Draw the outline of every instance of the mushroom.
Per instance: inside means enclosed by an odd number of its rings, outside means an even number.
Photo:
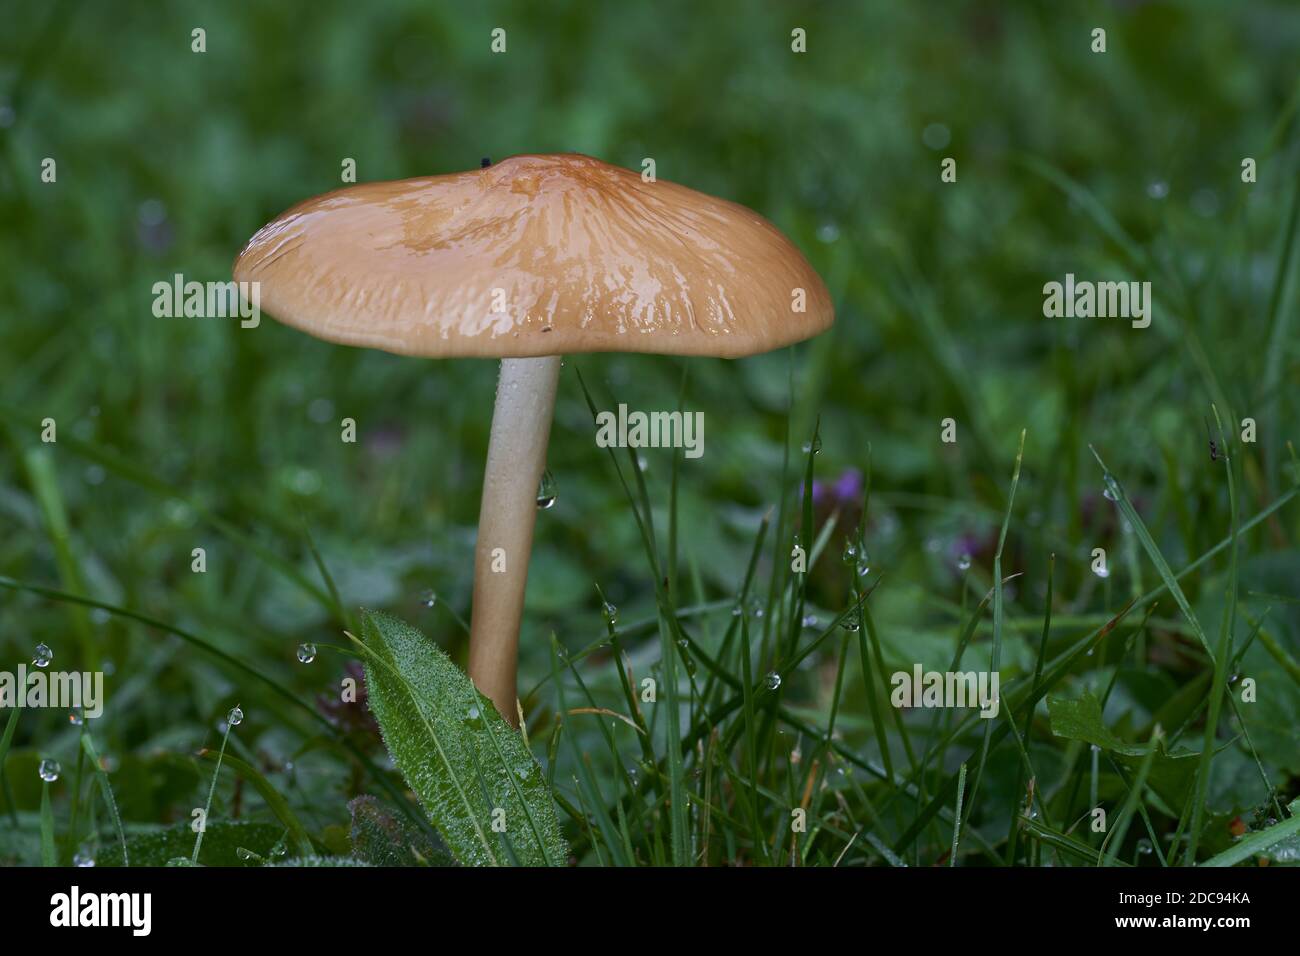
[[[475,685],[513,725],[516,720],[516,660],[529,558],[562,354],[617,351],[736,358],[772,350],[821,333],[833,322],[833,307],[824,284],[795,247],[770,222],[744,207],[580,155],[522,155],[464,173],[353,186],[302,202],[263,227],[241,251],[234,265],[235,280],[260,283],[260,307],[280,321],[327,341],[428,358],[491,357],[501,361],[479,517],[468,672]]]

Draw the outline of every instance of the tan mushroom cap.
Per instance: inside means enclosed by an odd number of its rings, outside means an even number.
[[[609,351],[737,357],[769,351],[821,333],[833,323],[833,307],[825,285],[793,244],[763,217],[744,207],[661,180],[649,184],[637,173],[580,154],[516,156],[484,169],[448,175],[353,186],[302,202],[263,227],[242,250],[233,266],[236,280],[260,282],[260,307],[280,321],[328,341],[428,357],[523,357]]]

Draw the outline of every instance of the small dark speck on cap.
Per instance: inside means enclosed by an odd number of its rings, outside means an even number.
[[[489,168],[492,164],[490,157],[483,157],[481,160],[481,168]]]

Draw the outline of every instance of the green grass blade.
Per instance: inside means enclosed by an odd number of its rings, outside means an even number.
[[[43,781],[40,808],[40,842],[42,866],[47,867],[53,867],[57,865],[53,814],[50,799],[50,781]]]
[[[104,801],[108,808],[118,834],[123,853],[124,866],[130,865],[127,853],[127,843],[123,824],[107,773],[103,767],[89,732],[81,734],[81,747],[87,758],[97,781]]]
[[[13,707],[6,722],[3,734],[0,738],[0,777],[4,777],[4,764],[14,736],[21,708]]]
[[[1163,733],[1157,725],[1150,738],[1147,752],[1143,759],[1123,805],[1119,816],[1106,838],[1104,845],[1104,851],[1098,863],[1103,866],[1113,866],[1133,816],[1141,804],[1148,774],[1156,756]]]
[[[344,629],[350,631],[355,629],[350,615],[343,604],[335,582],[317,547],[305,518],[302,518],[302,530],[310,552],[320,575],[327,588],[334,615]]]
[[[204,809],[203,821],[197,832],[194,847],[191,858],[191,865],[197,866],[200,851],[206,830],[219,774],[225,754],[228,741],[233,725],[227,724],[217,756]]]
[[[1109,496],[1128,522],[1155,566],[1164,584],[1163,590],[1168,590],[1186,619],[1202,648],[1213,658],[1214,650],[1209,641],[1178,582],[1178,575],[1174,574],[1118,479],[1112,473],[1093,447],[1092,452],[1102,469],[1104,482]],[[1226,541],[1228,547],[1235,546],[1235,531]]]
[[[1006,509],[1003,519],[993,563],[993,633],[989,672],[996,674],[999,670],[1004,609],[1003,589],[1002,558],[1020,476],[1026,435],[1026,430],[1021,431]],[[986,721],[984,731],[980,757],[975,766],[967,814],[973,810],[991,743],[991,737],[994,730],[993,721]]]
[[[1295,310],[1282,308],[1291,272],[1290,267],[1296,245],[1297,234],[1300,230],[1300,175],[1294,186],[1286,224],[1283,230],[1282,241],[1266,313],[1268,329],[1264,371],[1261,382],[1261,392],[1267,396],[1267,406],[1276,422],[1276,406],[1280,398],[1284,364],[1288,351],[1286,343],[1290,333],[1290,324]],[[1270,487],[1276,487],[1276,476],[1280,455],[1269,455],[1267,460]]]
[[[67,515],[50,451],[43,447],[29,449],[23,457],[26,472],[54,550],[56,566],[64,588],[73,593],[84,593],[85,586],[80,564],[73,552]],[[69,618],[72,630],[78,641],[85,666],[91,670],[98,670],[99,652],[93,640],[88,616],[84,608],[75,605],[68,608]]]
[[[607,812],[608,802],[605,798],[589,763],[585,759],[572,732],[564,733],[564,742],[568,747],[576,768],[575,782],[584,822],[588,825],[588,833],[593,850],[599,854],[599,847],[602,842],[609,851],[615,865],[632,866],[635,860],[626,849],[624,835]],[[569,712],[563,681],[559,673],[561,650],[557,638],[551,634],[551,665],[555,673],[553,680],[561,710],[561,716],[557,724],[557,733],[562,733],[568,728],[567,717]],[[596,831],[590,828],[590,817],[594,817],[599,831],[599,841]],[[556,760],[552,756],[551,764],[555,766]]]
[[[949,867],[955,867],[958,856],[962,816],[962,803],[965,790],[967,771],[966,763],[962,763],[959,769],[953,831],[949,863]]]
[[[1220,716],[1224,697],[1229,693],[1227,686],[1229,656],[1236,622],[1236,608],[1238,589],[1238,511],[1236,489],[1233,473],[1233,456],[1224,437],[1217,407],[1213,412],[1219,425],[1219,437],[1222,445],[1228,486],[1230,506],[1230,540],[1227,590],[1219,640],[1212,656],[1213,670],[1202,753],[1198,768],[1189,824],[1187,850],[1184,858],[1187,865],[1194,865],[1205,811]]]

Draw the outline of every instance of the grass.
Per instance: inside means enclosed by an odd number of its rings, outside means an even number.
[[[106,671],[106,713],[82,728],[46,708],[13,709],[0,720],[0,863],[70,862],[85,847],[106,862],[341,860],[373,853],[354,834],[404,834],[404,862],[443,860],[436,829],[386,752],[348,658],[363,606],[409,620],[464,666],[474,535],[495,368],[490,362],[426,362],[320,344],[266,319],[257,330],[151,316],[149,288],[176,273],[223,280],[242,241],[285,206],[336,186],[343,156],[369,181],[472,167],[481,156],[577,148],[632,168],[653,155],[660,176],[751,205],[789,234],[825,279],[838,308],[834,330],[792,350],[733,363],[618,354],[568,357],[549,452],[559,500],[539,517],[519,665],[525,733],[577,865],[986,866],[1283,865],[1292,861],[1300,767],[1300,636],[1296,308],[1300,206],[1296,12],[1282,3],[1206,11],[1171,3],[1057,9],[953,2],[942,17],[890,4],[849,11],[818,4],[738,18],[721,3],[605,12],[498,2],[459,10],[402,2],[364,10],[328,1],[309,19],[245,7],[202,11],[210,53],[188,52],[195,11],[180,4],[122,31],[109,11],[73,2],[18,11],[0,46],[0,324],[0,671],[14,671],[44,641],[59,668]],[[705,412],[706,455],[595,448],[592,416],[618,405]],[[1042,285],[1065,275],[1152,282],[1154,325],[1042,318]],[[924,670],[1000,672],[1001,712],[893,707],[891,676]],[[467,778],[467,806],[492,789],[493,749]],[[484,38],[504,23],[511,53],[494,58]],[[809,54],[788,53],[792,25],[808,28]],[[46,755],[70,770],[48,784],[36,772]],[[1095,24],[1109,30],[1108,54],[1087,51]],[[209,829],[197,846],[190,814],[207,805]],[[43,157],[58,158],[57,185],[36,178]],[[958,183],[939,182],[938,162],[956,156]],[[337,441],[341,418],[357,421],[358,444]],[[304,642],[326,651],[309,665],[295,659]],[[1240,181],[1244,156],[1257,160],[1258,182]],[[236,701],[248,719],[221,729]],[[497,862],[522,852],[508,835]]]

